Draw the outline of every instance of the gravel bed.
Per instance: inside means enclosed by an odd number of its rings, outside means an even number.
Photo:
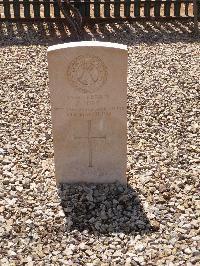
[[[91,32],[87,29],[87,38],[127,44],[129,53],[128,86],[128,187],[119,184],[105,185],[64,185],[57,188],[54,177],[53,152],[48,82],[47,51],[48,45],[71,41],[70,36],[65,34],[57,27],[46,25],[25,26],[6,23],[0,25],[0,77],[2,125],[0,155],[1,160],[0,197],[0,265],[71,265],[75,266],[154,265],[199,265],[200,253],[198,249],[199,241],[199,218],[200,209],[198,189],[199,183],[199,118],[200,108],[199,103],[200,51],[199,38],[191,34],[192,23],[178,23],[153,23],[139,24],[139,23],[108,26],[99,26]]]

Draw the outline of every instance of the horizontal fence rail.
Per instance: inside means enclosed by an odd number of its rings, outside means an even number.
[[[129,20],[172,19],[185,19],[194,17],[193,4],[193,0],[132,0],[91,0],[74,0],[69,2],[79,10],[82,16],[85,21],[92,21],[96,22],[101,21],[111,21]],[[0,21],[35,20],[65,20],[63,15],[56,0],[12,0],[14,1],[6,0],[0,0]],[[200,0],[196,0],[197,4],[197,14],[200,18]],[[63,1],[63,8],[67,4]]]

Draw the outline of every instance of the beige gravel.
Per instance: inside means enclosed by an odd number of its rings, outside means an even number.
[[[62,186],[57,190],[54,176],[52,135],[48,84],[47,53],[48,45],[70,41],[70,37],[55,27],[47,25],[24,26],[8,24],[0,24],[0,61],[1,117],[2,123],[0,156],[1,160],[0,211],[0,265],[84,265],[88,266],[99,265],[107,266],[122,265],[198,265],[200,256],[198,249],[199,239],[199,218],[200,209],[198,189],[199,183],[199,129],[200,51],[199,38],[191,33],[192,23],[181,24],[177,22],[164,24],[155,23],[114,25],[110,27],[101,25],[91,32],[87,31],[87,38],[123,43],[128,45],[129,53],[128,87],[128,172],[129,184],[127,188],[117,185]]]

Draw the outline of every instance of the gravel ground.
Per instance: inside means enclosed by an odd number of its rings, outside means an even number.
[[[0,24],[0,67],[1,71],[0,80],[3,129],[1,135],[0,155],[3,175],[0,180],[0,265],[83,265],[87,266],[142,265],[199,265],[200,254],[198,250],[199,234],[199,218],[200,210],[198,189],[199,163],[199,102],[200,51],[199,38],[191,34],[192,23],[181,24],[177,22],[165,24],[154,23],[114,25],[110,27],[99,26],[91,32],[87,31],[87,38],[123,43],[128,45],[129,55],[128,84],[128,186],[124,187],[119,184],[107,185],[63,185],[60,189],[56,187],[54,176],[52,135],[48,84],[47,53],[48,45],[70,41],[70,37],[58,29],[48,25],[24,26],[8,24]]]

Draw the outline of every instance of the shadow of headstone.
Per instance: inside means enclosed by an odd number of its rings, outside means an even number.
[[[136,191],[130,186],[124,186],[119,184],[83,185],[74,185],[62,184],[59,189],[59,195],[61,199],[61,204],[66,217],[66,230],[72,231],[77,230],[80,232],[86,230],[90,233],[96,234],[125,233],[138,233],[142,234],[150,232],[152,229],[149,221],[144,211],[140,200]]]

